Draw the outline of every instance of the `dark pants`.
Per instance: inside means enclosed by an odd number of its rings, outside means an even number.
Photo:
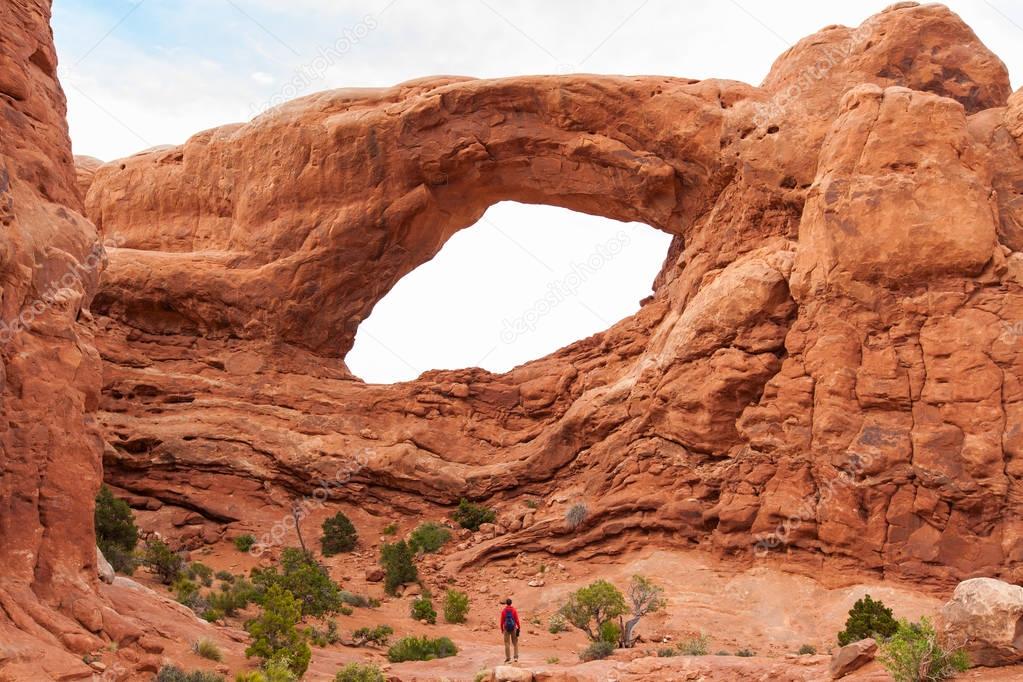
[[[519,656],[518,649],[518,636],[515,631],[504,631],[504,644],[506,657],[506,661],[511,659],[511,647],[514,646],[514,659],[517,660]]]

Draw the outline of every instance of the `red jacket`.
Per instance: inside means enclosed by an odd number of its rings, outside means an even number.
[[[503,631],[504,629],[505,617],[509,610],[513,617],[517,629],[520,629],[520,621],[516,609],[509,605],[502,610],[499,620],[499,628]]]

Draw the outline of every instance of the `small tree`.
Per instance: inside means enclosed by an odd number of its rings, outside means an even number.
[[[281,574],[276,568],[254,569],[252,573],[253,581],[257,587],[266,590],[274,584],[289,592],[301,602],[303,615],[321,616],[338,610],[342,603],[339,586],[331,579],[325,567],[318,563],[311,553],[295,548],[284,548],[281,559]]]
[[[845,629],[837,635],[839,645],[844,646],[856,641],[873,637],[882,640],[894,634],[898,629],[898,622],[893,618],[891,609],[884,606],[883,602],[873,600],[868,593],[863,598],[856,601],[849,612]]]
[[[339,512],[333,516],[325,520],[322,525],[323,534],[321,538],[322,553],[326,556],[332,556],[339,553],[352,551],[356,546],[358,538],[357,531],[348,517],[343,512]]]
[[[181,573],[185,563],[182,557],[170,549],[168,545],[159,539],[155,538],[147,541],[143,555],[142,562],[156,574],[163,584],[169,585],[173,583]]]
[[[469,606],[469,598],[467,593],[456,590],[448,589],[445,594],[444,605],[443,609],[445,621],[449,623],[465,623]]]
[[[252,638],[252,643],[245,651],[246,657],[258,656],[266,663],[277,658],[284,657],[288,658],[288,666],[296,676],[301,677],[307,669],[311,655],[311,650],[297,626],[302,614],[300,603],[292,594],[277,585],[272,585],[264,596],[262,614],[245,625]]]
[[[631,611],[631,616],[622,627],[622,643],[624,647],[630,648],[635,644],[634,629],[642,617],[662,609],[666,604],[663,595],[663,588],[656,585],[647,578],[639,575],[633,575],[628,591],[628,600]]]
[[[476,532],[483,523],[493,523],[496,519],[496,511],[470,502],[466,499],[462,498],[457,509],[453,514],[453,518],[462,527]]]
[[[385,591],[389,594],[395,594],[399,586],[414,581],[418,578],[418,571],[413,561],[414,553],[404,540],[394,543],[382,545],[380,562],[385,572]]]
[[[135,559],[133,554],[138,540],[138,532],[131,509],[126,502],[114,497],[107,485],[102,485],[97,495],[94,516],[94,521],[97,545],[107,560],[115,570],[122,573],[131,574],[135,568]]]
[[[621,592],[610,583],[604,580],[598,580],[570,595],[568,602],[559,611],[572,625],[585,632],[590,639],[595,642],[601,640],[601,629],[605,623],[622,615],[627,611],[625,600]]]
[[[967,653],[955,647],[946,648],[939,641],[934,628],[925,616],[919,623],[911,623],[905,620],[900,620],[895,633],[886,641],[881,643],[878,659],[890,674],[895,682],[938,682],[955,677],[957,673],[967,670],[971,665]]]

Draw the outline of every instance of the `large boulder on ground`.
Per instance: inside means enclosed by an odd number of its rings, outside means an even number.
[[[871,638],[866,638],[842,647],[834,653],[830,665],[831,679],[838,679],[858,669],[871,662],[875,657],[878,649],[877,642]]]
[[[1023,662],[1023,587],[990,578],[976,578],[961,582],[955,589],[952,598],[943,608],[940,616],[942,633],[950,645],[962,646],[968,653],[974,665],[999,666]]]

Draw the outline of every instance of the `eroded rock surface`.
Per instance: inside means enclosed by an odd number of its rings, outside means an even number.
[[[181,147],[161,148],[99,167],[88,190],[87,213],[115,247],[95,304],[106,371],[100,418],[107,436],[107,478],[129,492],[200,511],[211,524],[232,523],[263,504],[287,506],[326,479],[330,496],[412,510],[469,497],[498,504],[532,492],[559,501],[529,517],[506,519],[508,532],[464,544],[464,563],[531,550],[608,553],[647,543],[697,543],[744,556],[788,552],[786,560],[810,557],[943,584],[974,575],[1016,576],[1023,556],[1019,463],[1023,360],[1020,215],[1022,99],[1010,93],[1005,67],[954,14],[942,6],[901,3],[853,28],[829,27],[782,54],[760,88],[727,81],[650,77],[433,78],[382,90],[337,90],[296,100],[251,121],[199,133]],[[399,278],[434,255],[453,233],[474,223],[489,205],[504,199],[552,204],[622,220],[639,220],[675,236],[652,296],[637,314],[590,338],[499,376],[477,369],[429,372],[413,382],[387,386],[360,383],[342,362],[359,324]],[[573,531],[562,521],[569,500],[586,499],[590,515]]]

